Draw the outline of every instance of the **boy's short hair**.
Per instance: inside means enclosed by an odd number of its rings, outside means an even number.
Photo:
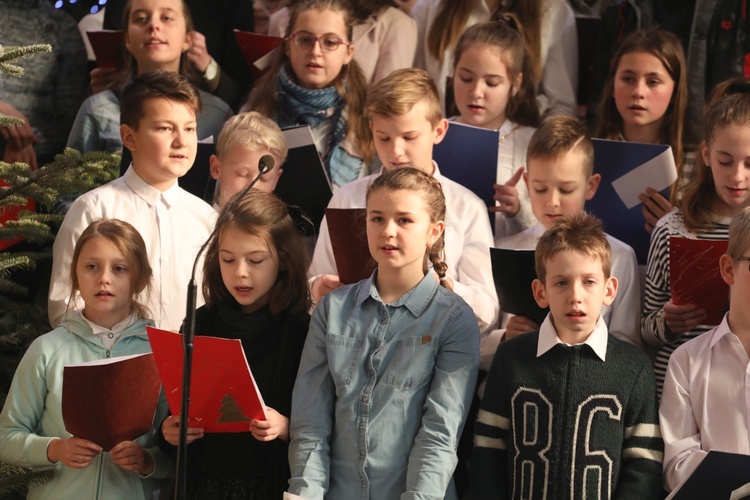
[[[740,257],[750,248],[750,207],[746,207],[733,217],[729,229],[729,239],[727,253],[733,259]]]
[[[369,91],[365,108],[367,117],[370,121],[374,115],[391,118],[407,114],[418,102],[425,102],[427,108],[426,113],[427,120],[435,127],[442,117],[438,90],[433,80],[425,70],[407,68],[394,71],[374,85]]]
[[[273,120],[264,116],[257,112],[251,111],[233,116],[226,122],[218,136],[216,147],[216,151],[219,158],[230,148],[235,145],[240,145],[250,150],[255,151],[263,149],[269,150],[273,156],[277,158],[279,167],[285,161],[288,151],[285,138],[278,124]]]
[[[138,128],[140,119],[145,115],[143,105],[146,100],[156,98],[161,98],[187,105],[195,110],[196,115],[201,112],[202,108],[199,91],[183,76],[176,72],[161,70],[152,70],[139,75],[123,87],[120,99],[120,124],[129,126],[135,130]]]
[[[593,143],[583,123],[578,119],[567,116],[554,116],[545,120],[539,128],[535,131],[530,140],[527,151],[527,170],[531,159],[538,158],[558,158],[576,149],[582,153],[584,171],[587,179],[593,174],[594,162],[594,156]]]
[[[572,216],[564,216],[557,220],[553,226],[542,235],[537,244],[535,254],[535,267],[538,279],[545,285],[546,273],[546,263],[555,256],[564,251],[573,251],[583,254],[601,261],[604,278],[609,279],[611,272],[611,248],[599,218],[583,212]]]

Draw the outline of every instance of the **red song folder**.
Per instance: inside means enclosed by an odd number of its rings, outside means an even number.
[[[205,432],[249,432],[251,420],[266,420],[264,403],[246,359],[240,340],[196,335],[194,339],[189,412],[189,426],[203,428]],[[148,334],[171,413],[176,415],[181,413],[184,353],[183,336],[179,333],[148,327]]]
[[[348,209],[326,208],[325,213],[333,252],[340,281],[344,284],[350,284],[369,278],[376,266],[369,250],[366,231],[366,216],[365,209]]]
[[[273,62],[274,49],[280,47],[283,42],[283,38],[243,31],[235,29],[234,33],[243,55],[254,77],[257,78],[264,74]]]
[[[669,245],[670,253],[670,284],[672,301],[676,304],[695,304],[706,311],[707,317],[705,325],[718,325],[728,309],[729,296],[729,289],[720,274],[719,267],[719,258],[726,252],[728,244],[727,240],[703,240],[674,237],[670,237]]]
[[[147,353],[92,361],[75,365],[65,366],[63,372],[62,414],[66,430],[73,435],[97,443],[106,451],[123,441],[135,439],[150,431],[159,397],[160,382],[156,365],[152,353]]]
[[[121,30],[100,30],[96,31],[87,31],[86,33],[95,55],[98,67],[103,68],[122,68],[124,64],[123,53],[125,46],[125,31]]]

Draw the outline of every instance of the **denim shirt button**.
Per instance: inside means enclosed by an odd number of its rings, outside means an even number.
[[[363,402],[366,403],[368,402],[369,398],[367,396],[363,396],[362,399]]]
[[[364,431],[365,429],[366,431],[366,425],[364,424],[360,424],[359,429]]]
[[[361,486],[362,490],[363,489],[367,488],[367,484],[366,483],[362,483]]]

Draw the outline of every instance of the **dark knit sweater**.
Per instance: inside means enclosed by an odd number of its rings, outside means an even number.
[[[661,493],[663,445],[658,424],[658,408],[653,374],[648,357],[636,347],[609,335],[604,363],[588,345],[569,346],[558,344],[539,357],[536,356],[539,335],[537,331],[505,342],[499,346],[487,379],[487,384],[475,428],[475,445],[472,460],[472,491],[475,498],[592,499],[658,499]]]
[[[252,313],[242,313],[236,305],[220,303],[209,309],[205,305],[196,311],[196,330],[199,334],[241,340],[247,360],[265,404],[286,417],[290,417],[292,392],[309,324],[309,314],[295,317],[285,313],[273,316],[266,307]],[[250,432],[242,433],[210,433],[188,445],[188,498],[280,498],[285,490],[290,475],[287,456],[288,444],[278,439],[268,442],[262,442],[254,438]],[[160,445],[167,451],[177,451],[164,441],[162,435]],[[231,483],[242,482],[242,489]]]

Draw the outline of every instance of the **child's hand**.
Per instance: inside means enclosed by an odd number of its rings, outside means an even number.
[[[539,325],[533,321],[525,317],[516,315],[511,317],[506,327],[505,336],[505,341],[522,334],[531,332],[539,328]]]
[[[642,208],[642,212],[646,220],[645,225],[646,231],[651,233],[655,225],[660,218],[672,211],[674,207],[670,203],[667,199],[663,197],[660,193],[653,188],[649,187],[646,192],[639,195],[639,200],[643,203]]]
[[[252,420],[250,430],[254,438],[260,441],[271,441],[277,438],[277,437],[283,441],[288,442],[289,438],[288,433],[289,419],[282,415],[272,408],[267,406],[266,411],[267,421]]]
[[[148,475],[153,472],[154,466],[153,458],[150,453],[146,452],[140,445],[132,441],[123,441],[111,449],[109,453],[115,463],[125,470],[132,471],[142,475]]]
[[[69,467],[77,469],[82,469],[90,465],[96,456],[102,452],[102,448],[97,444],[87,440],[73,436],[74,437],[53,439],[48,446],[47,453],[48,458],[52,463],[60,462]]]
[[[173,446],[179,446],[180,424],[180,415],[170,415],[162,424],[162,433],[166,441]],[[188,444],[204,436],[204,432],[202,428],[192,428],[188,427],[187,432],[187,439],[186,441]]]
[[[663,306],[663,315],[666,325],[673,334],[678,335],[693,330],[705,320],[707,316],[704,309],[699,309],[696,304],[676,305],[671,300]]]
[[[94,94],[105,90],[122,74],[123,70],[119,70],[115,68],[107,67],[102,68],[98,67],[90,71],[90,89],[92,94]]]
[[[515,187],[521,178],[525,167],[520,167],[507,182],[501,185],[496,183],[494,186],[495,192],[494,199],[500,205],[488,208],[492,212],[501,212],[507,217],[512,217],[516,215],[520,209],[520,200],[517,188]]]
[[[314,280],[311,286],[311,293],[315,304],[319,303],[324,295],[342,286],[343,286],[337,275],[323,274]]]

